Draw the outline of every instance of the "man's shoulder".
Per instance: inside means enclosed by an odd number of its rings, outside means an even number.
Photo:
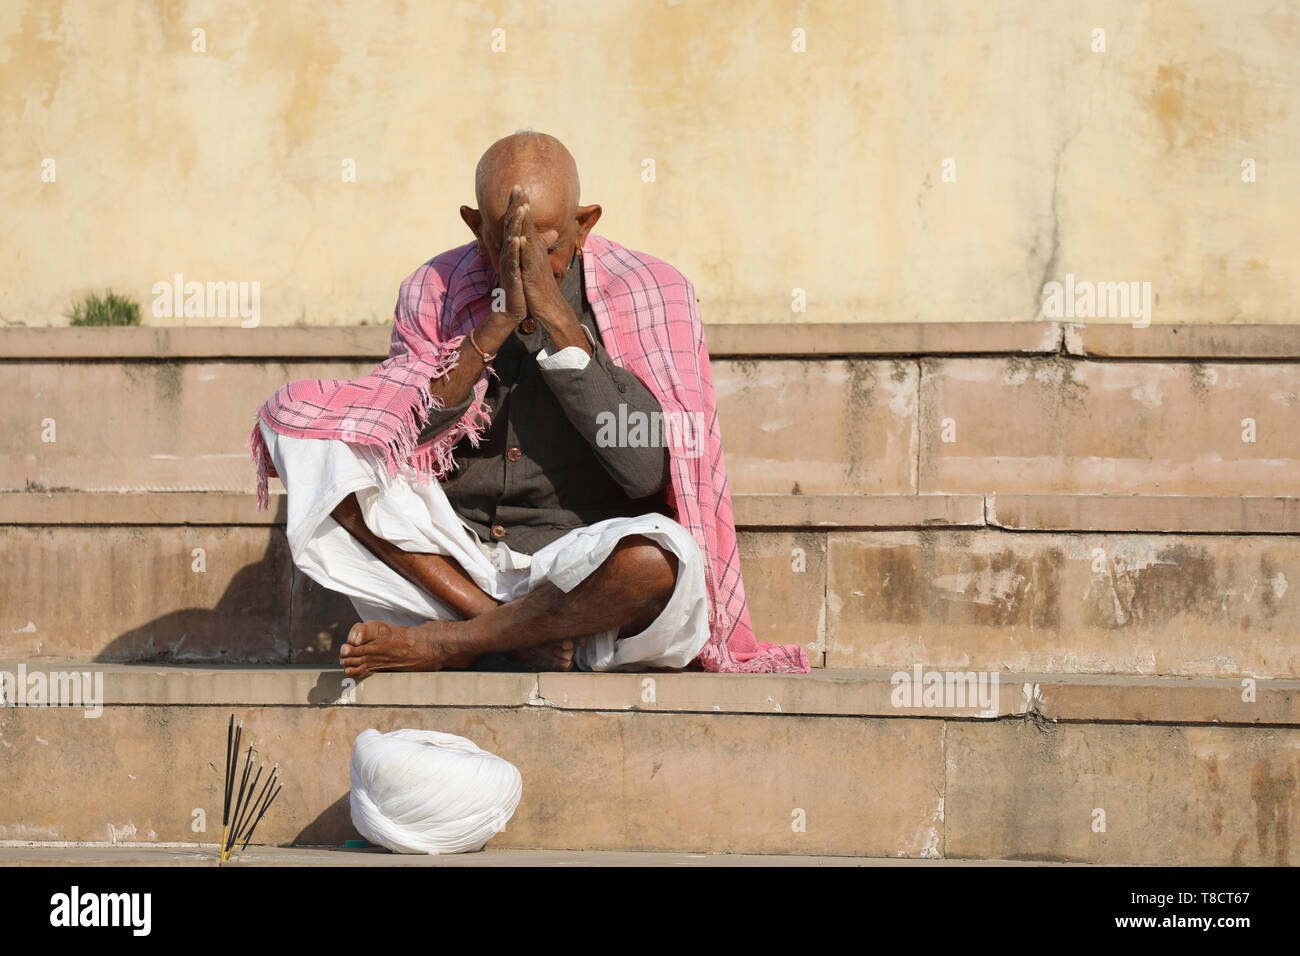
[[[434,287],[440,291],[454,291],[463,285],[486,284],[489,280],[487,263],[477,252],[477,243],[472,241],[463,245],[448,250],[421,264],[402,283],[403,290],[428,290]]]
[[[650,254],[628,248],[601,236],[591,235],[588,239],[586,250],[595,254],[600,265],[610,278],[634,288],[642,290],[653,285],[665,290],[675,287],[693,288],[691,283],[680,270],[664,260]]]

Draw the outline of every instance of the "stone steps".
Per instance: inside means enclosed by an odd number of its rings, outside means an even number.
[[[237,712],[262,759],[279,763],[285,789],[258,833],[273,844],[339,844],[352,837],[346,798],[351,742],[362,729],[416,727],[458,733],[516,764],[524,777],[524,798],[511,824],[491,845],[500,849],[1067,861],[1102,863],[1283,864],[1294,862],[1286,834],[1300,744],[1300,681],[1259,681],[1247,703],[1241,681],[1000,674],[995,717],[951,699],[930,707],[893,707],[889,673],[827,671],[807,676],[679,674],[391,674],[346,687],[339,671],[308,668],[191,668],[82,664],[103,673],[103,709],[96,719],[73,707],[0,707],[0,753],[5,766],[32,770],[7,776],[0,841],[191,843],[211,840],[220,811],[226,717]],[[203,814],[207,830],[191,829]]]
[[[381,675],[349,688],[333,664],[355,612],[292,568],[283,532],[283,498],[264,514],[254,510],[245,442],[257,404],[289,379],[364,375],[386,353],[390,329],[43,329],[0,332],[6,367],[0,392],[0,661],[9,669],[99,672],[106,702],[95,720],[72,708],[0,707],[0,762],[9,799],[0,811],[0,842],[206,843],[218,812],[226,716],[239,712],[261,753],[281,763],[286,787],[261,835],[274,844],[337,844],[349,837],[347,760],[357,732],[415,726],[458,733],[516,763],[525,778],[524,803],[492,851],[521,857],[726,853],[799,859],[1079,861],[1101,863],[1291,864],[1288,832],[1300,750],[1300,590],[1300,327],[1078,326],[1047,323],[715,326],[708,333],[752,619],[761,639],[804,644],[816,669],[810,676],[483,674]],[[999,678],[996,707],[949,699],[895,707],[893,675],[923,670]],[[0,857],[29,862],[60,847],[8,847]],[[267,850],[266,866],[298,859]]]
[[[882,325],[712,326],[708,332],[752,617],[761,639],[804,644],[815,667],[889,669],[913,665],[1069,673],[1300,678],[1296,577],[1300,572],[1300,401],[1300,326],[1151,327],[1025,323],[898,323]],[[387,350],[389,328],[11,329],[2,333],[8,372],[0,384],[0,426],[9,442],[1,459],[0,530],[0,655],[74,659],[329,663],[355,616],[350,604],[293,571],[282,534],[283,508],[256,512],[244,444],[256,404],[285,381],[302,376],[349,377],[368,372]]]
[[[390,853],[382,848],[300,847],[250,846],[242,856],[222,864],[217,861],[217,843],[205,845],[162,847],[136,844],[110,845],[0,845],[0,867],[336,867],[670,867],[905,867],[942,868],[1035,866],[1040,867],[1079,866],[1038,861],[903,859],[871,857],[769,855],[748,854],[546,850],[489,847],[474,853],[429,856]]]
[[[734,502],[752,618],[761,639],[804,644],[815,666],[893,670],[917,663],[942,668],[1054,672],[1300,678],[1300,611],[1293,588],[1300,579],[1300,499],[1259,497],[922,495],[836,496],[738,495]],[[293,568],[283,532],[283,498],[261,513],[245,493],[0,493],[0,657],[250,663],[331,663],[356,616],[348,600],[318,586]]]

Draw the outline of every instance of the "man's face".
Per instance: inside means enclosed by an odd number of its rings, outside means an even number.
[[[562,281],[572,260],[579,236],[579,227],[572,202],[563,189],[552,187],[545,183],[524,180],[518,183],[524,187],[536,229],[545,249],[557,284]],[[500,255],[503,238],[504,219],[509,202],[510,191],[515,183],[511,182],[497,187],[483,201],[483,220],[481,240],[496,273],[500,275]]]

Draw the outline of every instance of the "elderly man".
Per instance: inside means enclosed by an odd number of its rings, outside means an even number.
[[[758,643],[748,621],[706,350],[692,285],[666,263],[590,234],[602,208],[579,204],[578,169],[567,149],[554,137],[525,132],[499,140],[479,160],[475,185],[477,207],[459,210],[475,241],[436,257],[407,278],[400,290],[389,358],[364,380],[292,382],[265,403],[250,441],[263,507],[272,466],[288,490],[288,539],[296,565],[316,581],[348,595],[364,621],[353,628],[339,654],[345,673],[359,679],[379,670],[433,670],[468,666],[501,655],[528,669],[633,669],[699,666],[721,671],[807,671],[807,659],[800,647]]]

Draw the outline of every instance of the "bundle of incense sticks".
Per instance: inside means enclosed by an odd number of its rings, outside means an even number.
[[[221,861],[229,860],[237,843],[241,858],[255,828],[280,790],[278,782],[278,765],[273,766],[259,793],[257,787],[265,768],[260,763],[250,785],[249,781],[254,751],[250,744],[247,752],[237,794],[234,789],[239,752],[242,742],[243,721],[236,723],[233,713],[228,728],[220,856]]]

